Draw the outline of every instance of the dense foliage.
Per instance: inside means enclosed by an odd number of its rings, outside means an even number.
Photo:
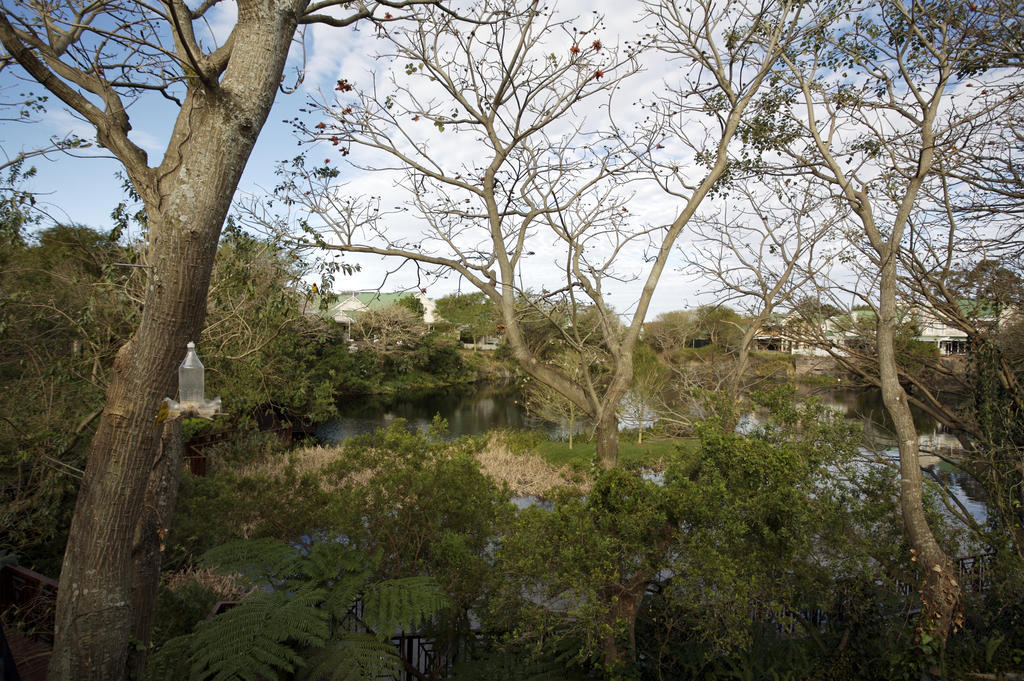
[[[374,581],[365,555],[345,543],[328,537],[302,548],[274,540],[255,540],[230,543],[205,554],[203,562],[253,588],[235,607],[198,625],[193,632],[168,641],[150,662],[147,679],[258,679],[269,681],[286,678],[322,678],[369,679],[401,670],[402,662],[393,646],[388,645],[393,630],[414,628],[446,608],[449,602],[432,580],[414,577]]]
[[[78,225],[56,225],[30,234],[28,217],[8,205],[2,228],[0,284],[0,451],[0,520],[6,531],[0,537],[0,549],[17,553],[24,563],[52,576],[58,574],[70,515],[85,459],[85,449],[99,415],[115,354],[131,336],[140,307],[140,251],[119,241],[116,232],[107,234]],[[222,237],[210,287],[206,326],[196,345],[206,368],[206,396],[220,396],[229,415],[210,422],[190,424],[189,433],[199,428],[252,427],[257,421],[280,420],[316,422],[332,416],[339,396],[447,385],[475,378],[474,368],[464,362],[454,339],[434,334],[420,335],[386,351],[369,344],[352,352],[340,326],[321,318],[301,280],[308,270],[294,253],[251,236],[229,224]]]
[[[314,553],[326,544],[344,556],[331,565],[362,575],[364,585],[414,577],[431,579],[451,604],[418,629],[431,639],[439,659],[454,661],[453,678],[724,679],[728,678],[833,679],[918,678],[942,652],[915,637],[914,557],[900,532],[894,478],[886,466],[861,459],[859,429],[816,401],[796,400],[788,387],[754,395],[755,421],[729,413],[733,403],[716,394],[705,395],[711,417],[698,425],[698,448],[681,448],[661,472],[616,469],[598,473],[588,491],[552,490],[546,502],[528,504],[513,513],[505,490],[484,475],[474,456],[485,444],[477,439],[443,440],[439,431],[412,433],[401,423],[318,454],[314,466],[301,453],[251,447],[224,457],[215,477],[187,480],[173,547],[186,563],[234,537],[267,538],[269,547],[294,546]],[[1012,668],[1024,648],[1020,614],[1021,568],[1006,553],[988,575],[988,592],[968,592],[963,630],[951,638],[945,659],[949,675]],[[954,547],[962,540],[947,523],[943,542]],[[283,629],[279,638],[296,651],[304,648]],[[438,667],[424,676],[439,679],[447,673]],[[943,516],[933,509],[935,526],[943,526]],[[212,651],[222,644],[205,637]],[[292,598],[304,593],[296,582]]]
[[[430,588],[443,597],[447,607],[431,609],[432,618],[425,627],[439,656],[453,654],[469,633],[473,611],[480,610],[492,569],[491,544],[511,513],[507,491],[483,474],[473,455],[484,443],[473,439],[443,440],[444,424],[439,422],[430,434],[411,433],[400,420],[390,428],[352,440],[311,467],[272,450],[226,463],[216,477],[185,481],[180,515],[170,539],[179,566],[195,560],[208,549],[217,551],[202,558],[204,565],[219,562],[210,555],[231,556],[232,564],[220,563],[227,572],[238,571],[240,559],[250,560],[244,574],[255,583],[274,582],[274,573],[256,572],[248,548],[231,542],[240,537],[258,538],[289,561],[330,555],[326,566],[358,575],[359,583],[330,606],[341,621],[358,594],[365,599],[371,584],[408,583]],[[394,627],[370,627],[387,641]],[[276,596],[279,600],[297,596],[302,587],[296,581],[296,589]],[[328,639],[321,637],[303,643],[323,648]],[[288,624],[280,625],[280,641],[287,639]],[[319,597],[303,607],[319,607],[324,598]],[[373,678],[373,674],[354,672],[353,678]],[[310,582],[311,574],[302,571],[299,581]],[[224,542],[235,549],[217,549]],[[245,596],[239,610],[253,597]]]
[[[3,227],[5,238],[4,265],[0,272],[0,408],[0,524],[6,529],[0,540],[0,549],[19,552],[28,562],[56,575],[74,494],[84,465],[85,447],[100,406],[115,353],[130,333],[137,305],[131,294],[133,269],[114,264],[132,261],[132,254],[109,236],[81,226],[56,225],[31,236],[23,232],[18,212],[9,212]]]
[[[496,335],[498,331],[498,313],[495,305],[481,291],[467,294],[453,294],[437,299],[437,312],[446,323],[451,325],[458,333],[460,338],[475,344],[483,337],[489,335]]]

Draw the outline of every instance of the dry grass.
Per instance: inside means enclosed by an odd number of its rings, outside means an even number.
[[[265,457],[238,470],[239,476],[252,476],[261,475],[273,478],[282,476],[290,469],[300,476],[311,473],[316,474],[341,457],[343,446],[329,446],[316,445],[294,449],[283,455],[279,454]],[[372,479],[378,470],[374,468],[350,472],[342,481],[330,476],[319,476],[320,486],[326,491],[333,491],[341,487],[364,485]]]
[[[227,601],[238,600],[249,592],[237,582],[241,575],[237,574],[226,575],[217,573],[210,569],[198,569],[194,567],[189,567],[183,570],[173,573],[167,577],[166,583],[169,589],[176,591],[190,582],[195,582],[211,590],[220,600]]]
[[[298,474],[316,473],[337,459],[341,452],[341,447],[327,447],[318,445],[294,449],[283,456],[279,455],[266,456],[240,469],[237,474],[244,476],[265,475],[271,477],[277,477],[284,474],[290,464]]]
[[[543,497],[546,492],[555,487],[573,487],[585,492],[589,490],[592,480],[567,467],[556,467],[544,461],[538,454],[517,454],[510,450],[500,434],[492,435],[484,449],[476,455],[484,472],[498,481],[507,483],[515,495]]]
[[[589,488],[592,480],[567,466],[557,467],[545,462],[541,456],[532,453],[518,454],[511,451],[500,434],[495,434],[476,456],[484,473],[501,483],[507,483],[515,496],[542,496],[553,487],[563,486],[574,487],[586,492]],[[270,477],[280,477],[291,467],[297,474],[317,473],[341,456],[342,447],[336,446],[312,446],[294,450],[284,455],[268,456],[239,470],[239,475],[246,476],[262,475]],[[368,483],[376,473],[376,469],[367,469],[347,475],[341,484],[345,486],[362,485]],[[338,482],[329,483],[326,476],[320,479],[328,491],[334,491]]]

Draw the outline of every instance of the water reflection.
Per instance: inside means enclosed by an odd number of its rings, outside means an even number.
[[[882,438],[892,431],[892,422],[882,400],[881,390],[875,388],[859,389],[800,389],[799,393],[805,395],[813,394],[828,406],[841,412],[848,418],[870,424],[873,432]],[[911,410],[917,432],[922,435],[934,434],[943,432],[942,426],[929,414],[911,404]]]
[[[911,410],[919,437],[919,444],[921,451],[920,462],[926,473],[944,485],[964,506],[978,522],[985,523],[987,511],[984,491],[974,478],[957,469],[955,463],[963,454],[963,449],[958,439],[929,414],[911,405]],[[811,392],[820,398],[823,403],[841,412],[849,419],[863,423],[867,446],[891,459],[898,459],[897,443],[893,433],[892,422],[885,408],[880,389],[818,389]]]
[[[564,439],[568,436],[565,424],[548,424],[526,413],[515,385],[476,384],[443,390],[387,396],[360,396],[339,402],[339,417],[318,427],[317,436],[325,441],[338,442],[353,435],[368,433],[389,425],[397,418],[404,418],[410,427],[422,431],[428,429],[436,413],[447,419],[451,436],[482,434],[496,428],[525,428],[545,431],[551,438]],[[923,453],[921,461],[930,474],[942,481],[979,522],[985,521],[985,499],[983,491],[975,480],[944,459],[956,459],[961,452],[959,442],[929,415],[913,408]],[[880,390],[844,389],[815,390],[803,389],[804,394],[814,393],[827,405],[842,412],[846,417],[865,423],[865,432],[874,449],[893,459],[897,458],[890,420],[882,402]],[[580,421],[576,427],[586,430],[589,425]]]
[[[317,437],[330,442],[339,442],[350,436],[372,432],[380,428],[389,426],[397,418],[405,419],[409,427],[425,432],[437,414],[447,420],[450,434],[454,436],[482,434],[497,428],[519,428],[533,425],[524,413],[515,387],[478,384],[425,392],[409,392],[388,396],[359,396],[343,400],[337,405],[339,414],[337,418],[318,426]]]
[[[550,511],[554,511],[554,502],[550,500],[530,495],[532,496],[516,496],[512,498],[512,502],[519,511],[530,507],[538,507]]]

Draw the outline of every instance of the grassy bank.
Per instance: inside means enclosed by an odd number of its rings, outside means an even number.
[[[571,449],[567,441],[552,440],[535,431],[507,431],[500,436],[511,451],[521,455],[534,455],[554,467],[565,467],[577,471],[590,471],[596,459],[596,445],[593,440],[583,437],[576,438]],[[687,453],[695,451],[697,444],[696,438],[671,438],[660,436],[646,436],[643,444],[637,444],[635,434],[622,433],[619,443],[619,465],[630,469],[645,468],[660,470],[669,461],[678,456],[680,452]]]
[[[622,437],[619,444],[619,459],[620,465],[630,469],[641,468],[660,469],[664,467],[665,463],[679,455],[680,451],[691,452],[697,448],[696,438],[662,438],[647,440],[642,444],[638,444],[633,437]],[[596,446],[594,442],[582,442],[576,441],[570,450],[567,442],[561,441],[545,440],[538,444],[534,451],[546,461],[555,466],[568,466],[574,468],[589,468],[596,457]]]

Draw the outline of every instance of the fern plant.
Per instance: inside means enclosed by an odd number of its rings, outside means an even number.
[[[237,576],[254,590],[233,608],[198,625],[192,633],[170,640],[151,659],[145,677],[151,681],[188,679],[192,681],[275,681],[283,678],[363,681],[396,674],[404,665],[390,639],[396,631],[413,629],[448,608],[449,600],[432,579],[417,577],[371,582],[373,566],[341,541],[315,541],[306,550],[272,539],[233,542],[208,552],[201,561],[204,566]]]

